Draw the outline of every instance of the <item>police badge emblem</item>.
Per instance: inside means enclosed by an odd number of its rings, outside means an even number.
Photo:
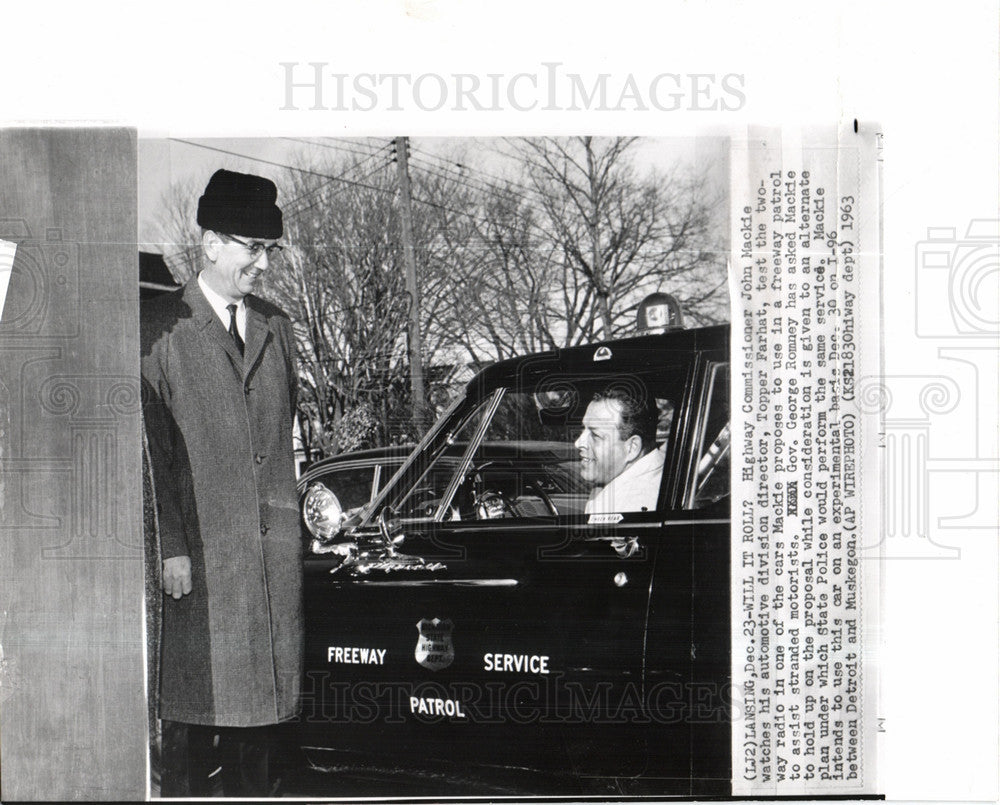
[[[416,660],[419,665],[434,671],[448,667],[453,661],[455,656],[452,641],[453,622],[449,619],[441,620],[437,618],[431,619],[423,618],[416,624],[419,634],[418,640],[414,654]]]

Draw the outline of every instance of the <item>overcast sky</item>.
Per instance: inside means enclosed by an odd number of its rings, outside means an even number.
[[[148,248],[155,251],[155,219],[160,214],[162,195],[172,182],[190,180],[202,189],[215,169],[223,168],[273,177],[283,172],[280,166],[297,164],[299,156],[347,157],[364,155],[390,143],[389,138],[359,138],[354,140],[338,138],[270,138],[266,139],[209,139],[193,140],[139,139],[139,239],[149,244]],[[707,171],[710,192],[721,193],[720,224],[725,224],[728,193],[728,140],[722,136],[692,138],[643,138],[634,148],[633,154],[638,171],[667,171],[680,161]],[[416,155],[412,170],[430,169],[452,171],[446,162],[458,157],[468,166],[467,175],[489,182],[515,174],[516,166],[500,154],[504,143],[493,138],[412,138],[411,153]],[[361,178],[367,168],[362,168],[360,174],[350,174],[348,178]]]

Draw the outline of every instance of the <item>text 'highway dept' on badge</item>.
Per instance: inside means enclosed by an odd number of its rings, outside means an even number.
[[[419,636],[414,655],[418,664],[431,670],[436,671],[447,667],[452,664],[455,655],[452,640],[453,623],[450,619],[442,620],[437,618],[431,619],[423,618],[417,624]]]

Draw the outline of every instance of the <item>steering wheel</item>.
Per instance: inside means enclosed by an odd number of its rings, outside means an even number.
[[[513,503],[499,490],[489,489],[475,495],[473,501],[473,508],[477,519],[493,519],[517,517]]]
[[[559,516],[560,512],[546,492],[542,489],[542,485],[537,481],[526,481],[522,480],[519,497],[515,500],[514,507],[517,512],[517,516],[537,516],[537,512],[533,511],[523,512],[519,510],[518,501],[522,498],[528,496],[536,497],[543,505],[546,509],[548,515],[555,516]]]
[[[440,492],[430,487],[414,490],[409,507],[411,513],[407,516],[425,519],[433,517],[440,505],[441,501]],[[457,508],[453,505],[448,508],[444,515],[444,520],[460,520]]]

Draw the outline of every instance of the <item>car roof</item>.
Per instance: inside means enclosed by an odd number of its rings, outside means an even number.
[[[679,329],[661,333],[558,349],[504,360],[487,367],[467,384],[467,393],[482,393],[483,388],[516,385],[527,388],[551,373],[564,373],[593,378],[595,374],[609,374],[637,371],[663,365],[675,353],[679,360],[688,360],[692,352],[712,350],[728,353],[730,328],[728,324],[690,329]]]

